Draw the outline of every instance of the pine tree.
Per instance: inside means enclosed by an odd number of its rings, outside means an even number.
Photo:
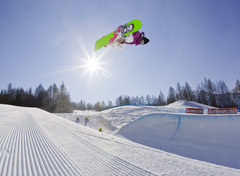
[[[152,95],[152,105],[158,105],[158,98],[156,96]]]
[[[230,107],[231,101],[231,96],[229,92],[229,90],[227,86],[224,81],[221,80],[217,82],[217,87],[218,97],[218,101],[217,106],[224,107]]]
[[[87,110],[94,110],[94,106],[91,104],[89,103],[85,106],[87,106]]]
[[[234,92],[236,93],[240,93],[240,82],[237,78],[235,90]]]
[[[170,104],[176,101],[175,93],[175,89],[174,88],[170,86],[169,91],[168,97],[167,100],[167,104]]]
[[[116,106],[120,106],[123,105],[123,99],[122,95],[120,96],[116,99],[115,105],[116,103]]]
[[[56,108],[56,103],[54,103],[53,96],[53,86],[50,85],[46,92],[47,93],[47,97],[46,95],[43,100],[42,109],[46,110],[46,111],[54,113]]]
[[[70,97],[69,93],[68,93],[66,88],[64,84],[64,83],[63,81],[61,87],[60,85],[60,90],[59,94],[57,98],[57,103],[56,112],[59,113],[68,113],[72,111],[71,105],[70,102]]]
[[[102,105],[100,102],[98,102],[94,105],[94,109],[97,111],[102,111],[103,110]]]
[[[106,105],[104,101],[102,101],[101,105],[103,111],[106,107]]]
[[[159,106],[163,106],[166,105],[165,97],[163,93],[162,92],[161,90],[160,93],[158,97],[158,104]]]
[[[112,101],[108,101],[108,108],[112,108],[113,106]]]
[[[195,96],[194,93],[191,88],[189,84],[188,85],[188,81],[187,83],[186,81],[184,91],[186,95],[188,101],[194,101],[195,100]]]
[[[152,103],[152,99],[150,95],[147,95],[145,99],[145,101],[147,105],[151,105]]]
[[[35,99],[36,97],[36,102],[35,106],[39,108],[42,108],[44,98],[47,96],[47,93],[43,87],[41,83],[35,90],[34,95]]]
[[[206,88],[209,95],[209,101],[210,105],[216,107],[216,100],[215,96],[216,86],[209,78],[205,84],[205,88]]]
[[[123,104],[130,104],[130,97],[128,95],[124,95]]]
[[[12,88],[12,84],[10,82],[8,85],[7,91],[7,95],[5,96],[6,98],[4,103],[9,104],[14,104],[15,96],[16,96],[15,93],[16,92],[15,89]]]
[[[183,91],[181,86],[180,83],[177,83],[177,87],[176,98],[178,100],[183,100],[184,99],[183,95]]]
[[[145,103],[144,97],[142,95],[139,99],[139,104],[144,105]]]
[[[53,87],[53,88],[52,92],[53,90],[52,95],[53,103],[56,104],[57,104],[57,98],[59,94],[59,90],[56,84],[54,82]]]

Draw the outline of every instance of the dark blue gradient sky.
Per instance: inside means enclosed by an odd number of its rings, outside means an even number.
[[[157,96],[161,90],[167,98],[169,86],[176,88],[177,82],[184,86],[186,80],[194,90],[203,81],[205,76],[215,82],[223,79],[230,89],[234,88],[236,79],[240,79],[240,1],[226,0],[135,0],[128,1],[124,0],[120,1],[110,0],[44,0],[40,1],[32,0],[0,0],[0,89],[6,89],[10,81],[14,87],[32,88],[34,90],[41,82],[46,89],[55,82],[59,87],[63,80],[73,101],[78,102],[82,99],[90,103],[111,100],[114,104],[116,98],[121,95],[140,96],[153,95]],[[121,51],[108,47],[94,52],[94,45],[96,40],[111,32],[120,25],[128,22],[134,19],[142,20],[143,25],[139,32],[144,32],[151,42],[144,46],[127,46]],[[97,58],[101,68],[92,73],[81,66],[85,65],[85,60]]]

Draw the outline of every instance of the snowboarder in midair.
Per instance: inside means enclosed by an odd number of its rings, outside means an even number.
[[[145,44],[149,42],[149,41],[150,40],[145,37],[143,31],[141,34],[139,31],[142,26],[142,22],[139,20],[135,19],[123,25],[121,25],[116,29],[112,32],[101,38],[96,41],[95,44],[94,51],[96,51],[101,48],[105,46],[109,45],[121,50],[123,49],[125,45],[123,44],[134,44],[136,45]]]

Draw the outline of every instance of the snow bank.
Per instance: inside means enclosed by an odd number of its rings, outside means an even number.
[[[126,125],[139,118],[145,115],[153,113],[166,112],[178,112],[178,109],[160,106],[125,106],[121,107],[118,107],[99,112],[87,112],[83,111],[78,113],[79,114],[73,113],[54,113],[57,115],[80,124],[97,130],[101,127],[105,132],[107,131],[111,132],[121,128],[121,127]],[[85,120],[86,116],[89,120],[87,124],[85,124]],[[79,120],[76,119],[78,118]]]
[[[151,114],[144,116],[121,128],[118,133],[126,138],[138,143],[187,157],[217,164],[240,169],[240,115],[206,115],[174,114],[158,113],[156,114]]]
[[[90,128],[97,130],[98,132],[99,128],[101,128],[105,131],[109,131],[110,128],[111,130],[110,123],[110,122],[102,117],[100,112],[91,112],[87,113],[83,111],[82,114],[80,111],[78,114],[74,113],[55,113],[55,115],[57,115],[66,119],[70,120],[74,122]],[[85,119],[87,118],[88,120]]]
[[[178,100],[180,101],[177,101],[166,106],[164,107],[176,108],[180,109],[193,108],[198,108],[205,109],[216,108],[211,106],[210,106],[199,103],[192,101]]]

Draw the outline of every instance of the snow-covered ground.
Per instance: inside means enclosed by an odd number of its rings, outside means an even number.
[[[181,100],[177,101],[166,106],[164,107],[178,108],[176,109],[187,108],[199,108],[203,109],[216,108],[211,106],[210,106],[195,102],[191,101],[190,101]]]
[[[144,116],[133,122],[121,128],[118,133],[126,138],[138,143],[165,151],[194,159],[235,168],[240,169],[240,115],[230,115],[226,116],[218,115],[200,115],[178,114],[157,113]]]
[[[168,113],[168,109],[162,109],[154,107],[120,107],[111,109],[101,112],[94,112],[82,114],[61,114],[62,117],[44,111],[36,108],[26,108],[7,105],[0,105],[0,175],[100,175],[211,175],[240,175],[239,165],[234,168],[224,166],[189,158],[174,154],[174,147],[170,145],[171,152],[157,149],[159,141],[163,141],[177,145],[191,146],[189,153],[194,153],[195,147],[199,145],[199,152],[204,152],[203,148],[206,147],[206,154],[209,154],[207,150],[225,150],[227,155],[234,153],[240,153],[239,146],[239,115],[215,117],[211,116],[208,120],[206,115],[200,116]],[[235,158],[228,158],[238,163],[239,154]],[[187,152],[183,146],[175,149]],[[99,127],[103,128],[103,133],[98,132]],[[225,161],[225,157],[217,159]],[[90,120],[85,122],[85,117]],[[157,145],[153,145],[155,140]],[[209,134],[206,139],[204,137]],[[225,143],[229,140],[229,144]]]

